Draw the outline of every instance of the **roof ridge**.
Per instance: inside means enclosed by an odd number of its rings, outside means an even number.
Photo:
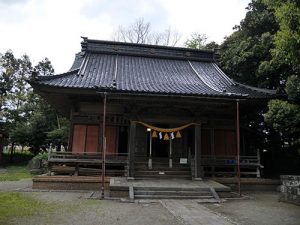
[[[204,61],[213,62],[215,59],[214,54],[215,54],[213,50],[201,50],[189,48],[176,47],[155,45],[142,44],[122,42],[95,40],[85,38],[81,43],[82,48],[82,52],[99,53],[110,54],[129,55],[158,58],[166,58],[190,60],[200,61]]]
[[[90,42],[108,44],[119,45],[136,46],[140,47],[157,48],[163,49],[178,50],[182,50],[196,52],[213,53],[216,51],[209,49],[199,49],[183,47],[170,46],[162,45],[149,44],[141,43],[122,42],[120,41],[101,40],[85,38],[82,42],[82,43],[86,42],[84,43]]]

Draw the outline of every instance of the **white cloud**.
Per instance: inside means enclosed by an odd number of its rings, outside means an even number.
[[[207,34],[210,39],[221,42],[225,36],[230,34],[234,25],[238,24],[245,14],[245,8],[248,1],[244,0],[188,0],[182,1],[178,0],[144,0],[140,1],[130,0],[25,0],[9,1],[9,5],[6,1],[0,1],[0,52],[4,52],[11,48],[18,57],[25,52],[30,56],[33,62],[36,63],[47,56],[52,62],[57,73],[66,72],[73,62],[74,54],[80,50],[80,36],[85,36],[96,39],[110,39],[113,31],[120,24],[127,25],[132,22],[137,18],[144,17],[146,21],[151,22],[153,30],[160,30],[169,26],[183,34],[182,40],[185,40],[191,33],[198,32]]]
[[[206,34],[209,38],[210,41],[215,41],[221,43],[226,35],[230,35],[233,31],[232,29],[235,25],[239,24],[240,20],[245,17],[245,7],[249,4],[245,1],[235,0],[188,0],[183,1],[179,0],[160,0],[162,4],[168,12],[168,23],[177,28],[183,35],[183,39],[188,38],[190,34],[197,32],[199,33]]]

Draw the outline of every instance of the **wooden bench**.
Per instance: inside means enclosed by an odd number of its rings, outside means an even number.
[[[48,163],[48,168],[50,176],[52,173],[57,174],[82,175],[89,176],[89,175],[93,176],[101,174],[102,161],[102,154],[98,153],[81,153],[61,152],[53,152],[49,154]],[[111,155],[106,155],[106,174],[114,175],[118,175],[120,176],[125,174],[126,172],[127,158],[127,154],[115,154]]]

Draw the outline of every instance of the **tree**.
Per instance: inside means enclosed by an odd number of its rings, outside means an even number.
[[[195,33],[191,35],[190,39],[187,39],[184,44],[184,46],[188,48],[199,49],[207,49],[214,50],[219,48],[221,46],[215,42],[214,41],[207,43],[207,38],[206,34]]]
[[[288,142],[290,146],[293,146],[297,141],[299,137],[300,128],[300,113],[299,106],[296,105],[283,100],[271,100],[268,104],[268,111],[264,116],[266,123],[270,124],[276,131],[280,133],[283,140]]]
[[[285,85],[285,90],[287,94],[287,100],[273,100],[268,103],[268,111],[265,115],[266,122],[279,132],[280,132],[283,139],[288,140],[290,147],[294,147],[299,148],[300,138],[300,133],[299,129],[300,125],[300,108],[299,104],[300,96],[300,79],[299,81],[300,68],[300,2],[295,0],[286,0],[288,1],[278,0],[271,1],[269,0],[265,0],[266,5],[272,10],[274,10],[276,19],[279,25],[279,28],[274,37],[274,45],[270,52],[271,52],[272,57],[269,64],[276,64],[285,68],[285,73],[287,78],[283,80],[282,85]]]
[[[1,85],[5,91],[1,96],[1,104],[2,120],[1,127],[10,135],[11,131],[15,128],[17,123],[22,120],[24,116],[22,109],[26,103],[27,95],[30,89],[29,85],[26,81],[28,78],[32,66],[29,58],[26,54],[16,59],[12,51],[8,51],[2,55],[1,54],[0,63],[1,67],[0,76],[2,79]],[[13,153],[15,144],[13,140],[11,143],[11,161]]]
[[[40,74],[38,75],[46,76],[53,75],[54,73],[54,69],[52,65],[50,60],[47,58],[44,59],[38,63],[35,67],[36,71]]]
[[[196,49],[205,49],[205,45],[207,41],[207,37],[206,34],[205,34],[196,33],[192,34],[190,39],[187,40],[184,44],[186,47]]]
[[[170,46],[175,46],[178,42],[180,39],[180,35],[177,31],[173,31],[170,27],[161,32],[156,32],[151,30],[151,24],[148,22],[144,22],[146,21],[142,18],[138,18],[140,19],[137,19],[131,24],[127,27],[119,26],[117,30],[115,31],[113,35],[113,39],[116,41],[120,41],[133,43],[146,44],[150,44]]]
[[[63,146],[66,151],[67,149],[68,142],[69,136],[69,122],[67,119],[63,118],[57,118],[58,122],[58,127],[47,133],[47,137],[52,144],[56,146],[56,150],[59,151],[61,150],[61,145]]]
[[[237,81],[251,85],[274,89],[280,87],[281,81],[286,78],[285,68],[269,62],[272,57],[270,51],[274,46],[274,36],[278,29],[278,22],[276,21],[273,9],[268,8],[266,4],[261,0],[252,0],[247,7],[248,11],[244,19],[240,23],[240,25],[234,27],[235,31],[234,33],[225,39],[221,46],[221,52],[220,65],[224,71]]]
[[[29,146],[32,151],[35,155],[42,149],[44,150],[52,144],[60,148],[61,143],[66,147],[66,136],[68,136],[68,130],[69,126],[65,118],[60,117],[54,109],[38,95],[34,93],[27,80],[33,67],[28,56],[24,55],[19,58],[15,58],[12,51],[8,51],[0,57],[1,62],[0,71],[0,83],[1,87],[4,91],[1,94],[1,112],[3,112],[3,122],[1,126],[8,132],[10,138],[11,148],[11,160],[13,155],[14,147],[17,144],[24,146]],[[41,75],[52,75],[54,70],[49,59],[45,58],[34,67],[37,72]],[[48,134],[57,130],[58,128],[61,133],[60,136],[56,134],[56,139],[51,138]]]

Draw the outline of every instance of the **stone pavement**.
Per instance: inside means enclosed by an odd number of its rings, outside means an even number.
[[[232,221],[231,221],[227,218],[220,215],[214,213],[210,210],[204,206],[197,203],[197,201],[189,200],[162,200],[161,203],[165,208],[179,220],[182,224],[189,225],[234,225],[238,224]]]
[[[129,180],[125,177],[112,177],[110,180],[110,187],[126,187],[130,186],[139,187],[167,187],[188,188],[207,188],[211,187],[215,189],[217,191],[229,191],[230,189],[229,187],[221,184],[212,180],[201,180],[201,181],[182,179],[137,179]]]

